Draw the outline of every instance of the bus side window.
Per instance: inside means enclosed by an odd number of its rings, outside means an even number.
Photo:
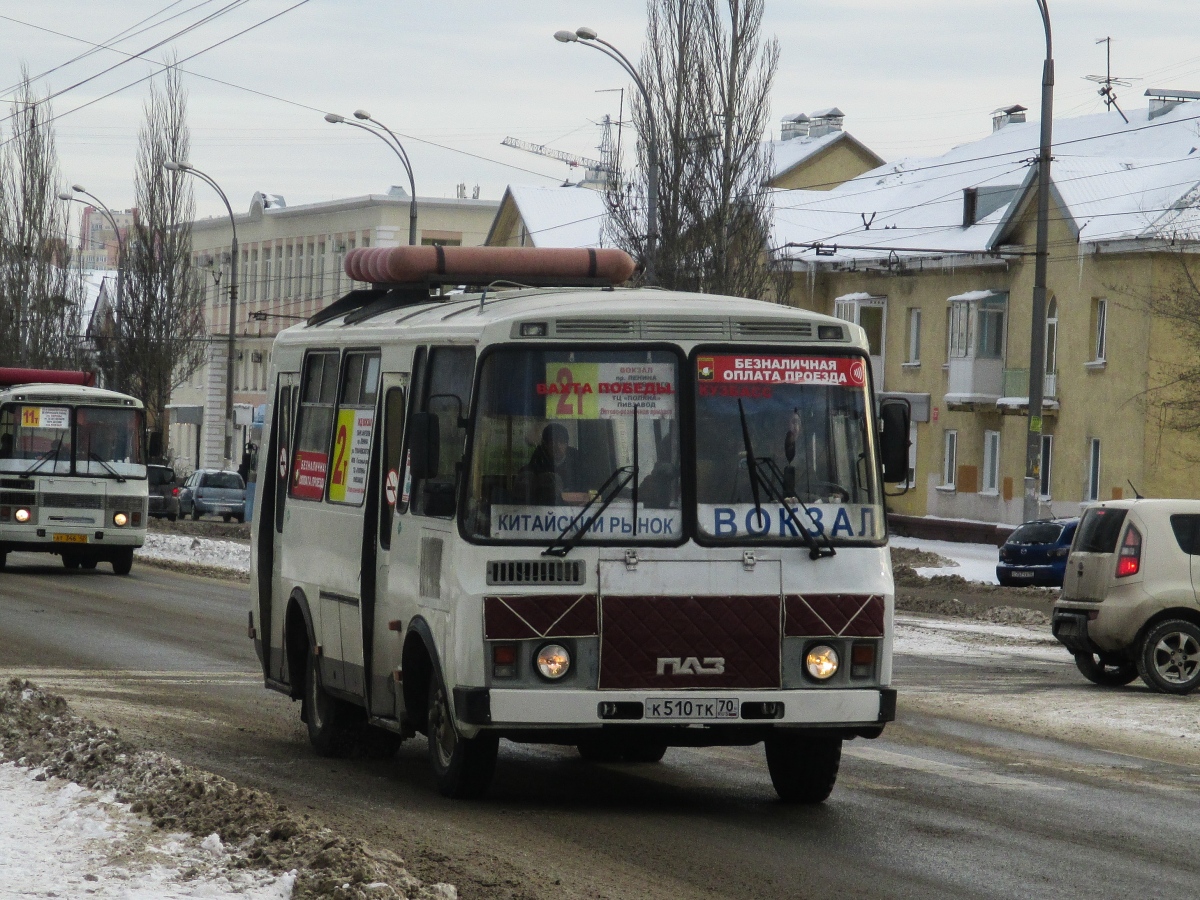
[[[403,429],[405,410],[405,392],[402,387],[389,388],[385,395],[383,445],[384,474],[383,483],[384,495],[379,504],[380,515],[379,538],[381,549],[389,550],[394,517],[398,502],[401,498],[401,481],[404,476],[401,465],[403,446]]]
[[[345,354],[338,405],[335,418],[333,451],[329,476],[328,502],[361,506],[365,500],[379,382],[380,356],[378,352],[349,351]]]
[[[275,411],[279,459],[285,461],[291,459],[290,450],[293,437],[291,428],[292,410],[292,395],[293,389],[290,385],[281,388]],[[281,462],[285,470],[278,473],[276,480],[275,527],[276,533],[282,533],[284,521],[285,505],[288,480],[287,475],[286,462]],[[271,460],[268,464],[277,465],[276,460]]]
[[[459,470],[464,450],[466,432],[458,423],[468,415],[475,364],[475,348],[439,347],[430,349],[428,370],[422,393],[421,411],[435,414],[438,419],[440,453],[437,476],[413,483],[412,498],[413,510],[416,514],[450,519],[454,516]]]
[[[289,497],[306,500],[320,500],[324,498],[329,462],[329,451],[333,428],[338,375],[338,351],[311,352],[306,357],[301,388],[301,399],[291,465]]]

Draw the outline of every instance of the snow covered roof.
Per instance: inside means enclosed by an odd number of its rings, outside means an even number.
[[[857,259],[990,252],[1010,238],[1010,227],[1036,190],[1031,161],[1038,153],[1039,122],[1010,122],[982,139],[953,148],[939,157],[906,159],[886,164],[828,191],[782,191],[775,196],[776,243],[824,244],[820,261],[834,263]],[[1147,108],[1128,112],[1128,125],[1115,112],[1055,120],[1051,174],[1054,197],[1083,243],[1167,237],[1200,230],[1200,133],[1200,103],[1183,103],[1151,119]],[[976,188],[982,214],[973,225],[964,226],[964,190],[968,188]],[[786,246],[780,254],[793,258],[816,260],[813,249]],[[844,245],[869,248],[847,250]],[[983,206],[985,194],[993,201]]]
[[[510,185],[507,193],[515,205],[533,246],[574,248],[602,246],[602,231],[607,214],[603,195],[597,191],[576,186],[553,187]]]
[[[838,141],[849,138],[848,133],[841,131],[834,131],[815,137],[800,137],[788,140],[769,141],[772,155],[772,178],[777,177],[831,146]]]

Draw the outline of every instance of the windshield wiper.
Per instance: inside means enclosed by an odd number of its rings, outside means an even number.
[[[774,483],[769,479],[763,479],[762,484],[774,500],[779,503],[796,529],[812,536],[801,524],[796,515],[795,511],[787,501],[782,487],[785,483],[783,475],[774,459],[767,457],[756,460],[775,478]],[[819,549],[815,546],[816,538],[808,542],[813,560],[821,556],[832,556],[837,554],[827,534],[821,529],[820,534],[825,546]],[[796,496],[795,500],[811,523],[817,523],[807,505]]]
[[[60,436],[53,447],[42,454],[29,469],[22,473],[22,477],[27,477],[35,472],[53,455],[53,460],[57,463],[63,440],[63,436]]]
[[[546,549],[542,551],[542,555],[565,557],[577,544],[594,521],[601,516],[616,497],[637,475],[636,466],[622,466],[613,471],[595,495],[591,497],[581,510]],[[597,502],[601,503],[594,515],[588,518],[587,513]],[[636,508],[634,514],[636,522]]]
[[[754,455],[746,417],[742,401],[739,397],[738,404],[740,421],[746,455],[748,473],[755,505],[757,520],[761,525],[763,518],[760,499],[760,485],[774,501],[780,503],[781,513],[785,513],[808,547],[812,559],[835,555],[835,550],[825,535],[826,546],[822,547],[808,529],[797,519],[796,512],[782,495],[767,479],[761,478],[758,471],[759,461]],[[809,519],[813,521],[807,507],[800,503]],[[774,461],[765,459],[769,464]]]
[[[111,465],[100,456],[89,450],[88,458],[100,463],[105,469],[108,472],[115,477],[118,483],[124,483],[127,479],[110,466]]]

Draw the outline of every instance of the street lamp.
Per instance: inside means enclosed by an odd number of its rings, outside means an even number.
[[[407,154],[395,133],[373,117],[366,110],[358,109],[353,114],[357,120],[370,122],[386,133],[388,137],[376,129],[334,113],[326,113],[324,118],[328,123],[350,125],[371,133],[385,142],[399,158],[406,172],[410,186],[409,233],[409,245],[415,245],[417,241],[417,203],[413,170]]]
[[[73,195],[81,194],[91,199],[98,209],[102,211],[113,228],[118,246],[116,297],[119,310],[123,297],[123,289],[125,262],[125,249],[121,233],[114,215],[110,209],[93,194],[89,192],[80,184],[73,184],[70,191],[61,191],[57,195],[60,200],[77,202],[87,206],[84,201]]]
[[[212,178],[189,163],[181,161],[168,161],[163,163],[163,168],[169,171],[194,175],[209,184],[219,195],[226,207],[230,220],[232,232],[230,263],[229,298],[229,322],[227,342],[224,453],[226,469],[233,465],[233,436],[234,430],[233,375],[235,347],[235,324],[237,320],[237,306],[238,284],[237,276],[238,246],[235,218],[230,204],[224,192]]]
[[[1024,487],[1023,520],[1030,521],[1039,518],[1040,506],[1039,502],[1042,434],[1042,414],[1045,368],[1046,288],[1048,255],[1048,217],[1052,136],[1052,113],[1054,78],[1051,25],[1048,10],[1048,0],[1037,0],[1045,32],[1046,54],[1043,67],[1039,156],[1038,161],[1038,196],[1034,287],[1033,291],[1030,353],[1028,425]]]
[[[573,32],[566,30],[555,31],[554,38],[561,43],[579,43],[597,50],[617,62],[633,80],[642,96],[646,111],[647,133],[645,137],[648,149],[647,198],[647,248],[645,278],[646,284],[654,284],[656,279],[656,253],[658,237],[658,200],[659,160],[656,132],[653,120],[653,108],[648,90],[632,64],[615,46],[599,37],[595,30],[587,27],[580,27]]]

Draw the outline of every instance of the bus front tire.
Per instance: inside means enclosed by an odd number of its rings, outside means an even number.
[[[302,716],[307,727],[310,742],[318,755],[333,758],[341,758],[349,755],[351,744],[348,725],[351,710],[348,704],[328,694],[321,684],[318,666],[318,658],[310,649],[308,658]]]
[[[766,739],[765,745],[766,758],[772,783],[780,799],[786,803],[816,804],[826,800],[834,787],[840,763],[842,742],[840,738],[781,736]]]
[[[453,799],[474,799],[483,795],[490,785],[494,772],[498,750],[498,736],[485,732],[470,740],[459,734],[454,723],[446,691],[436,674],[430,681],[427,731],[430,761],[440,793]]]
[[[114,574],[123,576],[129,574],[132,568],[134,555],[132,546],[129,548],[122,548],[117,556],[112,559],[112,566]]]

